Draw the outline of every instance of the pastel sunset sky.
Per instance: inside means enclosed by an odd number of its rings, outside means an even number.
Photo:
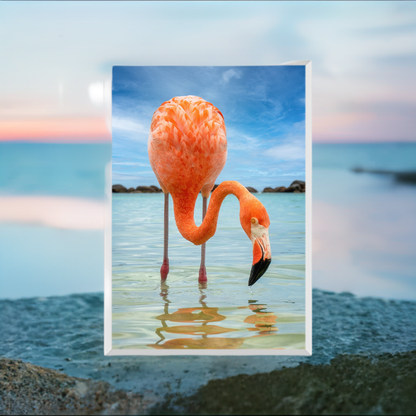
[[[416,121],[416,84],[413,77],[416,72],[416,4],[412,2],[312,2],[0,2],[0,140],[91,142],[110,140],[111,88],[111,70],[114,65],[184,65],[207,66],[274,65],[297,60],[311,60],[313,64],[313,142],[348,142],[415,141]]]

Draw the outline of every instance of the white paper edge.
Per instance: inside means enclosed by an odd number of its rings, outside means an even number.
[[[307,190],[305,194],[305,250],[305,349],[287,349],[283,350],[265,349],[215,349],[195,350],[179,349],[175,350],[143,349],[112,349],[112,342],[112,185],[111,161],[106,165],[106,189],[104,243],[104,355],[109,356],[164,355],[215,355],[224,356],[277,355],[308,356],[312,355],[312,106],[312,63],[308,60],[302,61],[292,61],[276,66],[305,66],[305,181],[307,185]]]

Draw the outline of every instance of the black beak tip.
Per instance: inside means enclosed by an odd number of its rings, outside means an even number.
[[[249,279],[248,286],[251,286],[255,284],[264,274],[267,270],[271,262],[271,259],[265,259],[261,258],[257,263],[253,264],[250,275]]]

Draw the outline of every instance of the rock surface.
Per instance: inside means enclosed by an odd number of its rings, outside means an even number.
[[[133,414],[145,414],[148,405],[153,404],[143,399],[140,394],[116,390],[109,384],[103,381],[95,381],[71,377],[56,371],[15,360],[0,358],[0,415],[12,415],[27,414],[34,415],[67,414],[79,415],[92,414],[124,415]]]
[[[340,355],[333,359],[329,365],[321,365],[301,364],[297,367],[278,370],[268,373],[249,375],[243,375],[210,381],[191,396],[169,396],[165,402],[156,404],[151,410],[151,414],[236,414],[249,415],[272,414],[394,414],[411,415],[416,414],[416,351],[397,354],[382,354],[373,358],[357,355]]]

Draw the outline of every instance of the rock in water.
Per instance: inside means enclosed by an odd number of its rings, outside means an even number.
[[[279,187],[274,188],[274,192],[285,192],[287,188],[283,186]]]
[[[304,181],[296,180],[291,183],[291,185],[283,192],[292,192],[301,193],[305,192],[305,183]]]
[[[117,184],[112,186],[112,192],[115,193],[128,193],[127,188],[120,184]]]
[[[296,180],[292,182],[290,186],[298,185],[304,188],[305,188],[305,183],[304,181]]]
[[[153,193],[158,191],[155,191],[153,187],[147,186],[138,186],[136,189],[136,191],[139,191],[143,193]]]
[[[247,190],[251,193],[258,193],[258,192],[255,188],[251,187],[246,187]]]
[[[163,190],[154,185],[153,185],[149,187],[155,191],[153,192],[161,193],[162,191]]]

